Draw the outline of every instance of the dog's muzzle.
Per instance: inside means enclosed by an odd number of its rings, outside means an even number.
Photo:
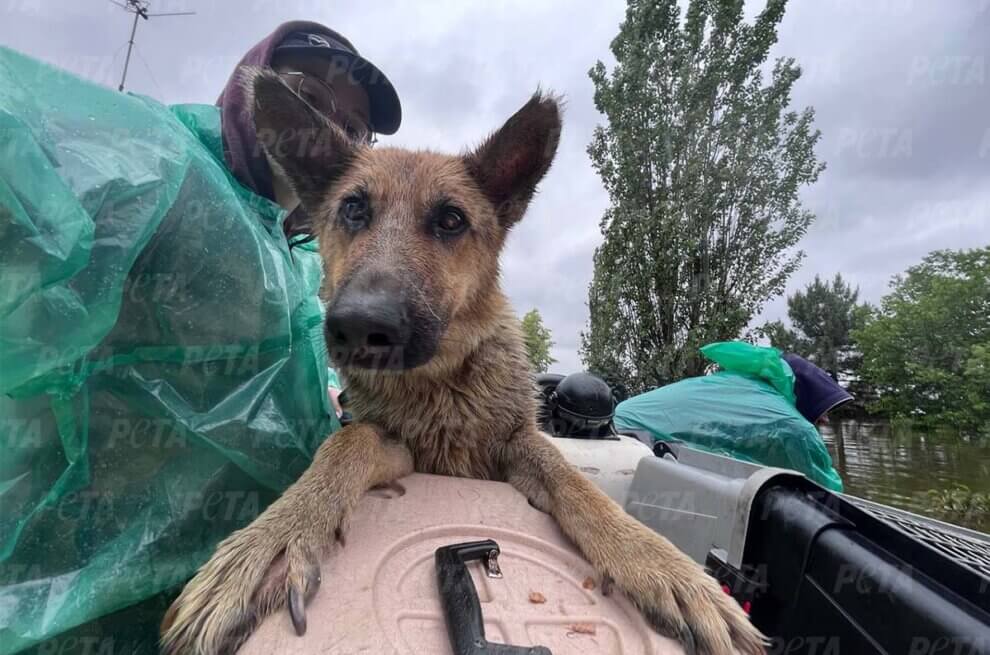
[[[335,296],[327,313],[325,332],[331,358],[337,366],[387,370],[399,370],[413,368],[424,364],[435,354],[439,338],[440,326],[438,320],[418,307],[402,281],[392,275],[367,273],[356,275],[345,283]]]

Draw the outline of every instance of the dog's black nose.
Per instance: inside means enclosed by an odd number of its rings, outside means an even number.
[[[326,324],[327,333],[333,345],[346,350],[392,348],[401,347],[408,341],[410,326],[404,302],[390,297],[386,292],[362,291],[343,294],[339,301],[335,302],[328,313]]]
[[[436,352],[442,328],[440,317],[425,301],[415,302],[417,298],[424,296],[424,292],[411,281],[404,281],[390,272],[367,270],[357,272],[339,288],[329,306],[325,326],[325,334],[331,359],[336,366],[372,369],[396,370],[414,368],[427,362]]]

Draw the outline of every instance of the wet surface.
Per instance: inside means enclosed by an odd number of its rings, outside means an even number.
[[[936,433],[913,431],[882,422],[845,421],[835,421],[822,428],[822,435],[844,483],[845,493],[990,533],[990,513],[983,511],[946,513],[928,494],[929,490],[948,490],[963,486],[974,492],[990,493],[990,439],[968,439],[952,433]]]

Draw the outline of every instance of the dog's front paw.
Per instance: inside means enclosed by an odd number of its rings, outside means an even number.
[[[211,655],[231,653],[243,644],[263,618],[287,604],[296,632],[301,635],[306,631],[305,605],[320,585],[319,557],[323,551],[322,542],[297,521],[266,521],[262,520],[233,534],[221,543],[213,556],[188,583],[166,614],[162,624],[161,648],[166,655],[180,654]]]
[[[689,655],[763,655],[767,641],[752,624],[735,600],[725,593],[714,579],[705,573],[703,569],[666,540],[638,525],[637,536],[623,544],[624,552],[614,559],[617,565],[606,573],[623,592],[635,603],[658,632],[680,641]]]

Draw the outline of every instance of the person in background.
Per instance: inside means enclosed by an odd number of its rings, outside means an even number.
[[[243,185],[292,212],[298,207],[298,200],[285,180],[276,174],[257,142],[249,99],[243,83],[244,67],[270,67],[278,73],[286,84],[313,107],[325,115],[356,141],[372,144],[376,134],[395,134],[401,123],[401,104],[393,85],[377,67],[359,55],[357,49],[342,35],[318,23],[303,21],[293,21],[282,24],[248,51],[232,73],[217,102],[221,109],[223,148],[226,163],[234,175]],[[286,219],[287,235],[300,229]]]
[[[277,203],[289,213],[282,226],[288,238],[308,232],[308,222],[291,187],[276,171],[258,145],[248,98],[243,82],[244,67],[270,67],[278,73],[286,85],[313,107],[331,120],[355,141],[372,145],[376,134],[395,134],[401,123],[401,104],[393,85],[377,67],[359,55],[356,48],[342,35],[318,23],[300,21],[283,23],[248,51],[235,68],[217,102],[221,109],[223,148],[225,162],[239,182],[256,193]],[[329,368],[328,395],[338,419],[343,413],[339,400],[343,385],[335,371]]]
[[[829,412],[853,400],[853,396],[840,386],[835,379],[824,370],[807,360],[795,354],[787,353],[782,356],[791,368],[795,376],[796,409],[811,423],[817,426],[827,424]]]
[[[340,399],[343,390],[339,375],[331,366],[328,370],[328,394],[332,405],[338,419],[342,418],[343,411]]]

